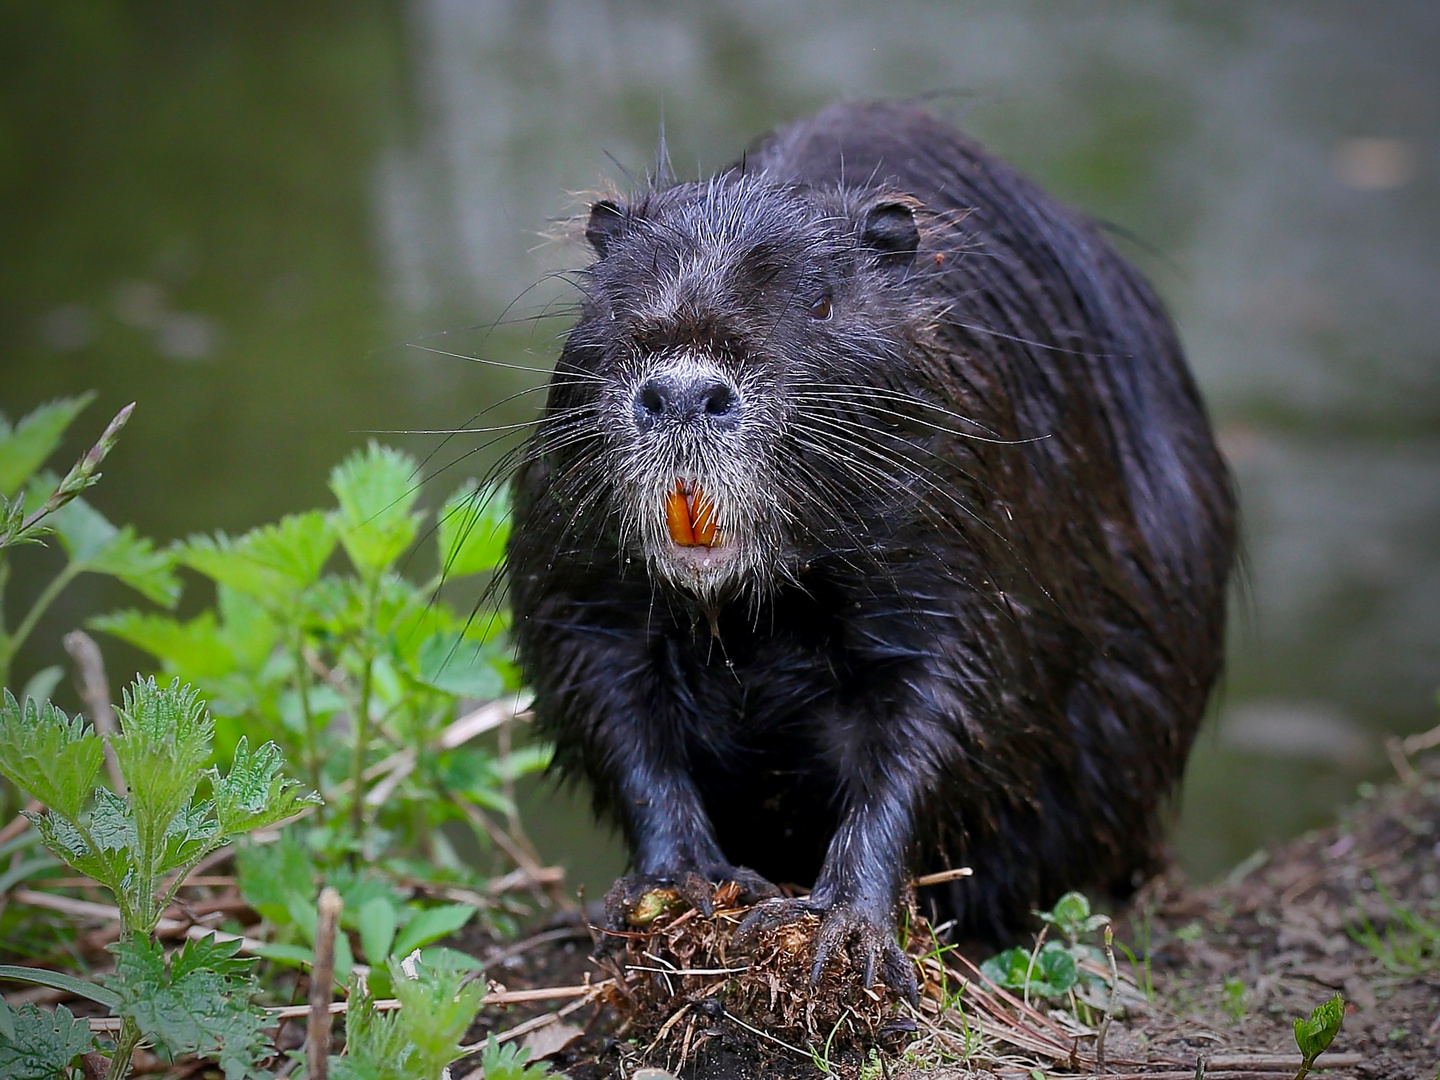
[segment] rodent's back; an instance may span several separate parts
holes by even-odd
[[[745,159],[744,169],[764,171],[776,179],[822,188],[851,185],[891,187],[914,195],[929,211],[928,244],[947,261],[942,272],[920,276],[953,300],[945,328],[961,358],[1002,356],[1011,364],[1020,392],[1090,396],[1119,465],[1145,543],[1165,573],[1157,584],[1175,600],[1204,589],[1203,605],[1224,587],[1234,542],[1233,494],[1172,325],[1149,285],[1110,246],[1094,223],[1067,208],[922,108],[901,103],[865,102],[838,104],[763,139]],[[1044,412],[1021,438],[1054,437],[1056,412]]]

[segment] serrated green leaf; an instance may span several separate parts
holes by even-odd
[[[201,769],[211,753],[213,723],[195,689],[176,680],[162,689],[153,677],[137,681],[124,691],[124,702],[117,712],[122,733],[110,740],[130,792],[130,801],[138,842],[138,857],[143,860],[155,859],[162,847],[164,834],[179,811],[190,801],[201,777]]]
[[[438,519],[438,539],[441,574],[447,579],[493,570],[503,561],[510,530],[510,516],[507,490],[499,486],[482,489],[471,483],[458,490],[443,506]]]
[[[142,1032],[173,1054],[198,1054],[216,1057],[228,1080],[260,1076],[255,1066],[270,1053],[262,1029],[269,1021],[264,1011],[249,1004],[256,988],[251,970],[254,960],[235,956],[239,941],[219,942],[212,938],[187,941],[167,965],[161,944],[132,935],[109,947],[116,957],[116,969],[106,984],[122,998],[115,1013],[133,1019]]]
[[[477,909],[472,905],[464,904],[453,904],[423,909],[415,913],[405,924],[394,941],[391,952],[396,958],[403,958],[415,949],[432,943],[458,930],[471,920]]]
[[[224,839],[214,814],[213,804],[209,799],[198,803],[189,803],[178,811],[163,835],[163,845],[154,865],[153,874],[163,875],[199,859],[221,845]]]
[[[387,964],[393,992],[402,1005],[398,1010],[381,1014],[375,1011],[369,994],[357,987],[352,991],[348,1016],[346,1056],[330,1058],[331,1075],[338,1080],[439,1080],[443,1070],[459,1056],[459,1043],[478,1011],[485,987],[478,980],[462,985],[464,971],[441,958],[434,967],[421,963],[415,979],[409,978],[394,958]]]
[[[180,595],[181,585],[174,572],[174,557],[172,553],[155,549],[152,542],[138,536],[131,525],[119,530],[84,499],[76,497],[50,515],[47,522],[54,530],[71,560],[79,569],[115,577],[162,606],[173,607]]]
[[[36,408],[13,425],[0,413],[0,496],[13,497],[57,448],[65,432],[78,414],[94,400],[94,392],[75,397],[58,399]]]
[[[54,1080],[79,1056],[93,1049],[94,1041],[87,1022],[77,1018],[63,1005],[57,1006],[53,1013],[40,1011],[33,1003],[21,1007],[8,1017],[12,1031],[0,1035],[0,1076],[10,1080]],[[0,1005],[8,1012],[8,1006]]]
[[[420,648],[413,673],[416,681],[437,690],[457,696],[487,700],[500,696],[504,691],[504,680],[491,661],[491,651],[486,646],[468,639],[459,632],[440,632],[429,637]]]
[[[230,772],[222,777],[217,768],[209,770],[220,831],[226,835],[234,835],[269,826],[321,801],[316,793],[304,794],[298,782],[281,775],[284,759],[281,750],[274,742],[267,742],[250,753],[246,736],[242,736],[236,747]]]
[[[214,611],[205,611],[192,620],[183,623],[171,617],[131,609],[111,613],[88,620],[87,627],[107,633],[156,657],[164,664],[166,671],[189,681],[221,677],[234,669],[234,658],[221,639]]]
[[[1315,1008],[1308,1019],[1297,1018],[1294,1022],[1294,1032],[1297,1046],[1308,1065],[1330,1046],[1342,1026],[1344,1017],[1345,1003],[1342,995],[1337,993],[1330,999]]]
[[[292,897],[297,897],[303,903],[308,903],[316,894],[317,868],[310,853],[295,840],[291,830],[284,830],[277,842],[265,844],[248,843],[237,845],[236,852],[239,887],[244,898],[259,914],[275,926],[290,925],[289,906]]]
[[[181,584],[174,571],[174,556],[169,552],[156,549],[152,541],[137,535],[132,527],[127,525],[119,531],[105,548],[87,563],[86,569],[114,577],[139,592],[151,601],[167,608],[173,608],[181,595]],[[80,501],[76,498],[70,506]]]
[[[373,966],[378,964],[388,955],[396,933],[398,914],[395,904],[388,897],[375,897],[365,903],[358,913],[357,923],[362,947],[368,963]]]
[[[548,1066],[542,1062],[527,1065],[530,1051],[516,1043],[499,1044],[491,1034],[482,1051],[482,1067],[485,1080],[546,1080],[553,1075]]]
[[[409,455],[372,441],[364,452],[355,452],[331,472],[330,486],[339,503],[338,522],[340,540],[352,562],[365,578],[372,579],[391,565],[412,544],[419,525],[419,517],[410,512],[419,491],[416,462]]]
[[[315,583],[335,546],[337,533],[331,516],[318,510],[302,514],[288,515],[276,524],[261,526],[235,539],[221,533],[210,536],[195,536],[174,548],[177,560],[228,587],[257,600],[273,611],[293,611],[301,592]]]
[[[42,703],[27,699],[22,707],[6,689],[0,702],[0,773],[63,816],[77,820],[103,760],[103,743],[84,724],[80,717],[71,718],[48,702]]]
[[[260,670],[278,643],[280,627],[258,601],[222,584],[217,587],[218,621],[214,610],[206,610],[185,623],[166,615],[126,609],[90,619],[87,626],[114,636],[159,658],[166,672],[188,682],[210,684],[237,671],[249,673]]]

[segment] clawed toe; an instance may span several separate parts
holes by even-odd
[[[798,920],[806,915],[817,913],[815,907],[808,898],[786,899],[776,897],[764,900],[757,904],[743,920],[732,938],[734,945],[741,950],[749,949],[755,944],[760,934]]]
[[[757,905],[741,924],[733,938],[735,946],[743,950],[751,947],[762,932],[774,929],[810,914],[819,914],[823,918],[815,937],[814,958],[810,974],[812,984],[818,983],[827,965],[848,951],[849,960],[863,971],[863,982],[866,987],[874,985],[877,970],[885,985],[914,1005],[918,1004],[918,986],[913,963],[895,941],[893,929],[886,919],[877,919],[847,904],[837,904],[826,909],[808,898],[791,900],[772,900]]]

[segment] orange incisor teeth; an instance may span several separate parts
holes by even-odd
[[[713,503],[698,485],[687,491],[684,482],[677,480],[675,487],[666,496],[666,520],[670,536],[673,542],[680,546],[697,546],[714,547],[718,542],[718,533]]]

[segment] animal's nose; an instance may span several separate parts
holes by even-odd
[[[637,424],[645,431],[664,421],[684,423],[699,422],[716,429],[727,430],[739,425],[743,406],[738,391],[726,378],[712,372],[672,372],[652,374],[637,388],[634,407]]]

